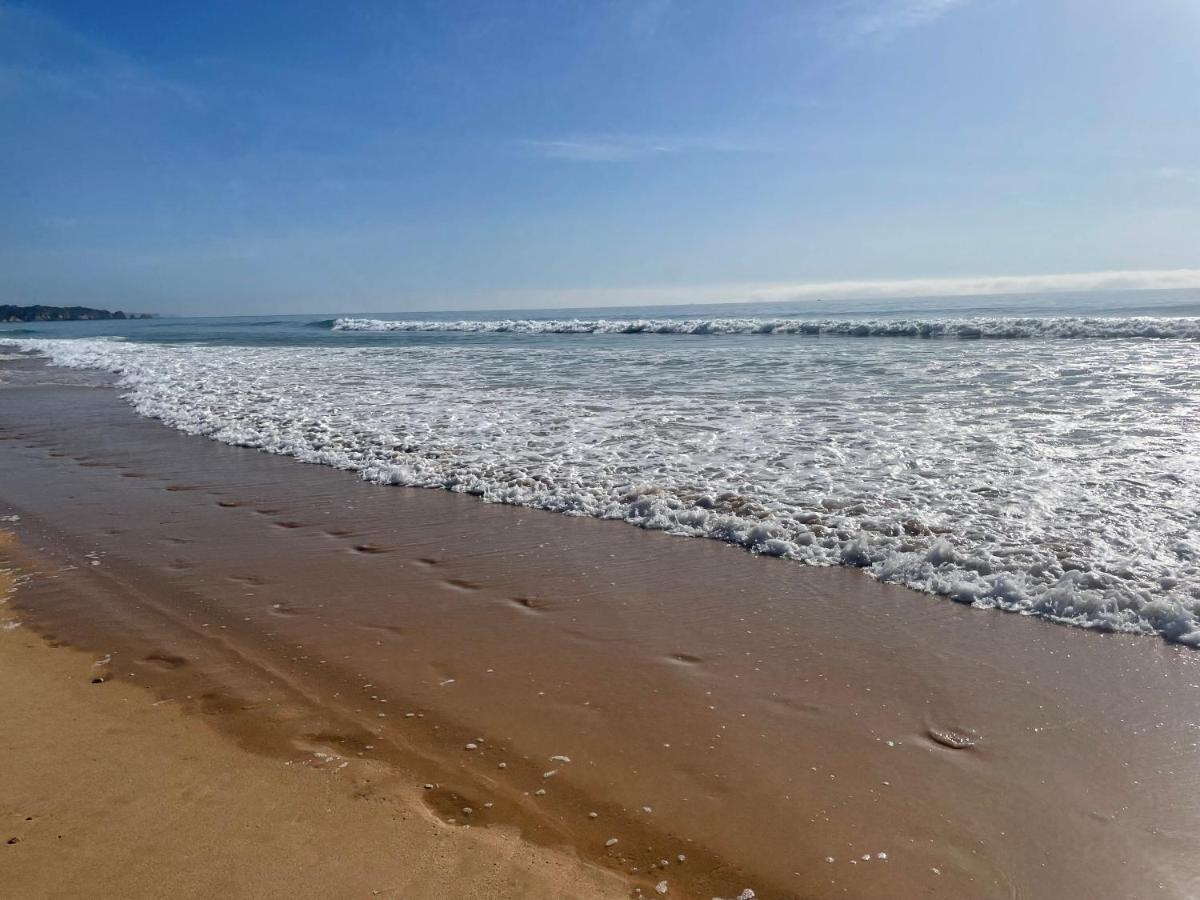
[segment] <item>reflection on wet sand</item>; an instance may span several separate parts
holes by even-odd
[[[372,487],[346,474],[184,436],[132,415],[110,392],[60,386],[8,390],[0,410],[0,447],[8,473],[0,497],[38,568],[12,603],[38,632],[112,658],[108,679],[132,680],[191,710],[248,748],[273,757],[385,765],[409,781],[429,810],[454,825],[514,824],[533,843],[568,847],[621,873],[646,894],[665,881],[673,896],[733,897],[750,887],[760,896],[1190,896],[1197,890],[1197,812],[1177,799],[1200,775],[1191,725],[1199,708],[1192,652],[1154,640],[1092,634],[1001,614],[990,615],[868,580],[852,570],[814,569],[601,521],[569,519],[438,492]]]

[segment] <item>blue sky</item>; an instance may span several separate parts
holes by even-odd
[[[163,312],[217,313],[590,305],[847,294],[1200,285],[1200,4],[1192,0],[694,0],[539,0],[535,2],[63,2],[0,2],[0,302],[84,303]]]

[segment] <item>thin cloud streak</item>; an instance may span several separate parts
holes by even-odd
[[[676,148],[667,144],[590,138],[575,139],[529,140],[520,143],[535,155],[547,158],[580,162],[623,162],[668,154],[677,152]]]
[[[696,153],[728,154],[773,152],[778,149],[769,145],[715,137],[683,137],[667,138],[649,135],[595,134],[549,139],[529,139],[518,142],[518,146],[533,155],[544,158],[580,162],[626,162],[675,154]]]
[[[876,0],[870,9],[861,9],[850,17],[851,31],[862,36],[878,36],[887,37],[904,30],[933,22],[956,8],[964,6],[971,0],[881,0]]]
[[[635,10],[631,19],[630,26],[632,33],[637,37],[644,39],[650,39],[656,35],[664,20],[671,10],[674,0],[644,0]]]
[[[38,11],[0,2],[0,56],[6,59],[0,69],[0,101],[30,96],[43,100],[47,98],[91,102],[107,99],[166,103],[196,107],[203,105],[204,94],[192,86],[169,79],[137,63],[134,59],[66,26],[56,19]]]
[[[1045,292],[1143,290],[1200,288],[1200,269],[1175,269],[1171,270],[1121,270],[1041,275],[993,276],[973,276],[942,278],[850,281],[768,286],[755,290],[751,299],[802,299],[806,297],[845,297],[968,296],[976,295],[1041,293]]]
[[[605,289],[595,288],[488,292],[489,306],[517,308],[553,307],[557,308],[688,304],[697,303],[796,301],[824,299],[873,299],[919,297],[937,297],[1140,290],[1200,289],[1200,269],[1177,269],[1169,270],[1121,270],[1041,275],[970,276],[947,278],[924,278],[885,280],[855,280],[788,283],[699,284],[661,285]]]
[[[1161,167],[1154,172],[1161,179],[1200,185],[1200,168],[1166,167]]]

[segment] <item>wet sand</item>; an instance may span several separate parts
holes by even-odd
[[[0,706],[4,718],[0,791],[0,893],[7,897],[368,897],[579,898],[627,896],[621,879],[567,857],[533,847],[509,830],[450,828],[422,808],[410,783],[382,766],[337,758],[273,759],[243,751],[198,720],[129,679],[96,685],[95,658],[75,649],[51,649],[31,630],[0,630]],[[373,803],[360,799],[369,790]]]
[[[0,364],[0,515],[13,515],[29,578],[8,604],[29,630],[113,660],[95,694],[138,686],[262,760],[311,767],[333,757],[389,774],[404,796],[458,834],[514,828],[541,852],[574,852],[649,894],[665,880],[670,896],[732,897],[749,887],[762,897],[1189,897],[1200,892],[1197,726],[1200,700],[1197,654],[1150,639],[1087,633],[1006,614],[982,612],[872,581],[851,570],[806,568],[709,542],[640,531],[625,525],[491,505],[450,493],[369,486],[348,474],[189,437],[136,417],[95,377],[23,362]],[[373,790],[354,787],[344,778],[347,809],[372,809]]]

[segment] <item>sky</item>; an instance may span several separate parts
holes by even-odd
[[[340,3],[272,0],[0,2],[0,303],[82,304],[148,312],[206,314],[552,307],[994,291],[1200,286],[1200,2],[1179,0],[449,0]]]

